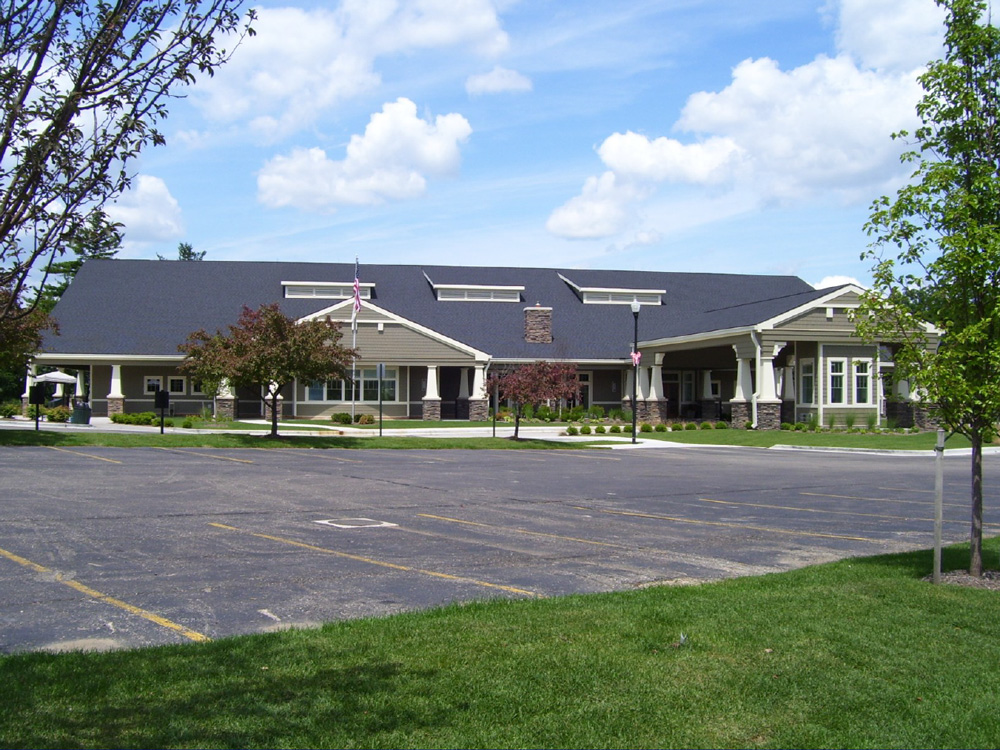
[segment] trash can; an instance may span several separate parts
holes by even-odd
[[[80,405],[74,405],[69,421],[71,424],[89,424],[92,411],[88,405],[82,404]]]

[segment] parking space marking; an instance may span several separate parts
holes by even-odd
[[[893,491],[908,492],[919,493],[934,494],[935,490],[929,490],[908,488],[888,487],[879,487],[875,489],[887,491]]]
[[[250,448],[245,450],[265,451],[269,453],[310,459],[320,456],[325,459],[329,458],[331,460],[350,463],[362,463],[361,459],[345,458],[333,454],[338,450],[346,452],[346,449],[332,449],[304,450],[300,448]]]
[[[101,461],[117,464],[121,464],[124,462],[107,458],[69,449],[52,446],[43,446],[55,451],[63,452],[81,456]]]
[[[186,450],[176,448],[156,447],[159,450],[170,452],[186,454],[217,460],[223,460],[247,464],[255,463],[251,460],[235,458],[223,456],[215,456],[210,454],[202,453],[196,451]]]
[[[623,545],[554,534],[527,530],[520,528],[496,525],[422,513],[418,513],[417,516],[436,520],[490,529],[499,529],[505,531],[511,531],[522,534],[549,538],[566,541],[571,541],[590,545],[623,549],[633,549]]]
[[[551,449],[546,451],[546,455],[554,454],[562,456],[568,456],[596,460],[617,461],[621,461],[621,458],[615,456],[603,455],[591,452],[598,449],[585,449],[569,450]]]
[[[800,536],[879,543],[880,540],[865,537],[800,531],[751,525],[691,519],[632,511],[620,511],[581,506],[570,506],[576,509],[607,514],[669,521],[688,524],[721,527],[795,536]]]
[[[754,503],[698,498],[700,502],[746,507],[785,510],[808,513],[855,516],[881,519],[923,522],[933,523],[933,518],[919,518],[906,516],[866,513],[851,511],[810,508]],[[967,523],[966,519],[958,520],[944,519],[944,523]]]
[[[217,528],[245,534],[255,537],[356,561],[400,571],[420,574],[443,579],[468,583],[487,588],[496,589],[531,597],[540,596],[535,592],[504,585],[497,584],[461,576],[402,565],[329,549],[286,538],[249,531],[220,523],[210,522],[209,525]]]
[[[885,502],[905,504],[912,504],[924,506],[933,506],[933,502],[929,501],[919,501],[888,498],[867,497],[859,496],[849,496],[834,494],[807,492],[800,492],[801,495],[813,497],[822,497],[836,499],[841,499],[858,500],[874,502]],[[965,508],[967,505],[952,503],[942,503],[946,507]]]
[[[54,581],[73,589],[82,594],[148,620],[162,627],[172,630],[193,641],[200,642],[210,641],[209,637],[158,615],[97,591],[72,579],[63,578],[61,574],[51,569],[33,562],[1,548],[0,555],[12,561],[39,573],[54,575]]]

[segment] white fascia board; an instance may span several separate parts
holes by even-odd
[[[578,292],[603,292],[614,293],[637,294],[657,294],[661,295],[666,294],[666,289],[638,288],[593,287],[584,286],[584,287],[579,286],[569,279],[561,274],[558,274],[559,278],[569,285]]]
[[[121,364],[136,363],[146,363],[156,361],[164,361],[179,362],[185,360],[185,355],[180,354],[168,355],[132,355],[128,354],[120,355],[96,354],[61,354],[57,352],[36,353],[32,358],[32,362],[41,364],[49,362],[89,364],[96,363]]]
[[[575,364],[579,366],[588,365],[614,365],[629,364],[631,367],[631,360],[629,356],[618,359],[580,359],[558,358],[495,358],[491,360],[492,364],[499,365],[510,364],[514,364],[518,365],[535,363],[540,361]]]
[[[485,362],[491,359],[490,355],[424,326],[384,309],[365,300],[361,300],[361,306],[383,315],[406,328],[422,334],[434,340],[471,355],[478,361]],[[353,299],[349,299],[319,311],[303,317],[297,322],[302,322],[329,316],[338,322],[350,323],[350,314],[353,310]],[[333,313],[340,313],[347,312],[347,317],[343,319],[333,318]],[[360,320],[359,325],[364,324]]]
[[[521,292],[525,291],[524,285],[518,286],[488,285],[472,284],[434,284],[432,283],[434,290],[443,289],[466,290],[499,291],[516,291]]]
[[[644,341],[640,340],[639,345],[640,349],[644,347],[657,347],[678,344],[685,344],[727,338],[740,335],[746,335],[757,328],[753,326],[728,329],[723,329],[709,332],[657,339]]]

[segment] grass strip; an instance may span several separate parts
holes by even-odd
[[[1000,742],[1000,693],[994,689],[1000,659],[1000,596],[997,592],[921,582],[932,564],[929,550],[911,553],[854,559],[789,572],[688,587],[655,587],[624,592],[527,601],[492,600],[384,618],[339,622],[317,629],[238,637],[209,643],[104,653],[29,653],[0,656],[0,747],[665,747],[996,747]],[[961,568],[968,556],[967,546],[945,549],[945,569]],[[987,543],[989,559],[997,558],[995,538]]]

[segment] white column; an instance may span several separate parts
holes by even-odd
[[[702,377],[701,400],[708,400],[712,399],[712,370],[704,370],[702,373]]]
[[[473,379],[473,383],[471,397],[474,399],[483,399],[487,398],[485,383],[486,385],[485,371],[486,367],[484,363],[483,365],[478,365],[474,368]]]
[[[639,377],[637,393],[637,400],[646,400],[650,398],[650,388],[649,367],[639,366]]]
[[[106,398],[125,398],[124,394],[122,391],[121,365],[116,364],[111,366],[112,368],[110,386],[110,390]]]
[[[425,400],[430,399],[440,399],[438,384],[438,366],[434,365],[429,365],[427,368],[427,380],[426,391],[424,397]]]
[[[85,389],[84,374],[83,370],[77,370],[75,390],[75,397],[82,400],[86,393]]]
[[[30,397],[30,390],[31,386],[35,385],[35,379],[37,372],[37,365],[30,365],[25,378],[25,389],[22,397],[26,399]]]
[[[63,398],[65,394],[65,384],[61,383],[57,383],[53,394],[55,398]],[[65,371],[61,368],[56,370],[61,374],[65,374]]]
[[[464,367],[460,369],[460,387],[458,397],[459,400],[468,400],[470,396],[469,390],[468,377],[469,368]]]
[[[234,394],[232,390],[230,382],[226,379],[223,379],[219,385],[218,398],[234,398]]]
[[[795,368],[791,366],[784,368],[782,380],[782,399],[786,401],[795,401],[796,396],[795,391],[795,377],[794,379]]]
[[[633,388],[635,368],[631,366],[626,372],[626,381],[625,390],[623,394],[623,401],[627,401],[631,403]]]
[[[649,400],[662,401],[665,397],[663,388],[662,371],[662,366],[664,355],[663,353],[654,354],[654,364],[650,371]]]
[[[752,391],[751,360],[747,358],[737,358],[737,374],[735,388],[734,401],[748,401]]]

